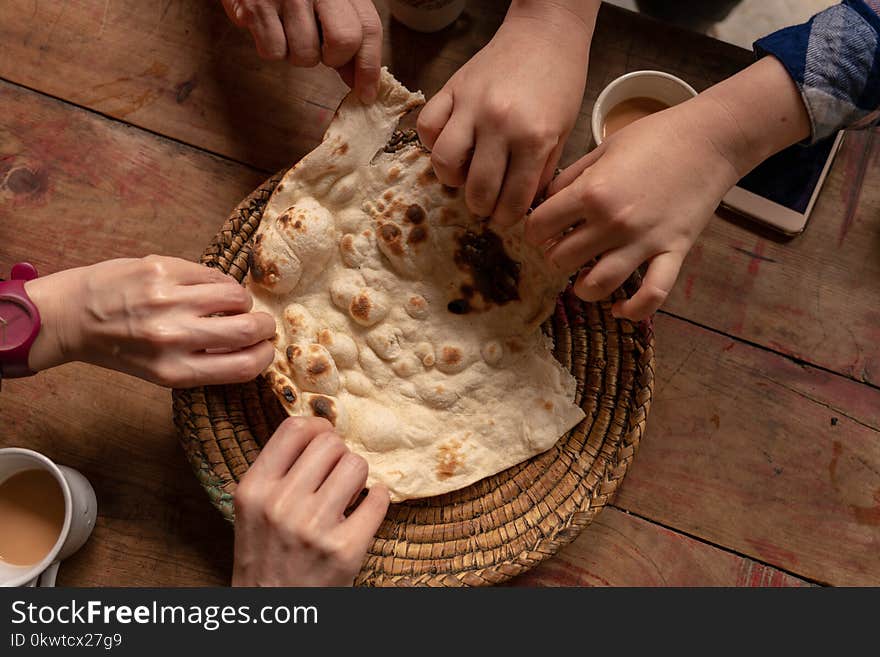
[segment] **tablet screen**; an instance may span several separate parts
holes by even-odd
[[[833,149],[835,137],[833,136],[808,147],[798,143],[773,156],[760,165],[739,182],[739,186],[757,195],[761,196],[800,214],[805,214],[817,185],[820,181],[823,168]]]

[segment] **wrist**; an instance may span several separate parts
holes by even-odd
[[[587,51],[594,32],[597,13],[601,4],[601,0],[512,0],[510,7],[505,17],[505,22],[522,19],[533,20],[545,26],[560,35],[569,35],[581,41]]]
[[[79,340],[74,318],[69,310],[72,300],[77,298],[74,281],[79,270],[69,270],[43,277],[37,278],[26,283],[25,289],[31,300],[40,312],[41,324],[39,333],[30,350],[28,361],[29,367],[35,372],[57,366],[77,358],[75,347]]]
[[[693,101],[695,105],[699,105],[715,142],[725,157],[735,169],[740,178],[775,153],[810,136],[810,120],[798,89],[780,62],[772,57],[765,57],[742,72],[704,92]]]

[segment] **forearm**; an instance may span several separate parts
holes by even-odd
[[[571,35],[579,40],[588,52],[595,27],[596,19],[602,0],[513,0],[504,20],[528,19],[539,20],[559,28],[561,36]]]
[[[707,90],[691,101],[696,126],[700,127],[715,146],[731,165],[738,176],[742,176],[773,154],[809,137],[811,133],[810,119],[798,89],[780,62],[773,57],[765,57],[741,72]]]

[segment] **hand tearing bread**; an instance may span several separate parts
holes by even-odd
[[[276,317],[275,359],[264,375],[289,415],[325,417],[332,422],[351,449],[370,463],[369,485],[379,481],[389,488],[393,501],[432,496],[461,488],[549,449],[561,436],[585,416],[574,402],[576,381],[553,357],[549,339],[540,331],[567,279],[547,269],[540,252],[522,241],[522,224],[499,233],[468,212],[462,193],[437,182],[428,154],[412,134],[394,132],[401,117],[425,102],[422,94],[409,92],[383,68],[377,103],[363,106],[351,93],[342,103],[319,146],[288,171],[269,200],[254,240],[246,284],[255,298],[254,308]]]

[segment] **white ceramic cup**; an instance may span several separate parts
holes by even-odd
[[[465,0],[389,0],[389,9],[396,20],[413,30],[428,33],[438,31],[453,23],[465,8]]]
[[[597,147],[604,139],[605,120],[610,110],[622,102],[630,99],[645,97],[654,99],[670,107],[681,103],[697,95],[696,90],[686,82],[675,76],[661,71],[643,70],[625,74],[608,84],[598,97],[592,112],[591,127],[594,142]]]
[[[0,453],[0,483],[22,471],[35,469],[47,471],[52,474],[60,486],[65,506],[63,526],[59,536],[51,551],[38,563],[30,566],[17,566],[0,561],[0,586],[10,587],[21,586],[53,586],[59,563],[82,547],[94,528],[97,512],[97,501],[93,487],[81,473],[69,467],[57,465],[47,457],[37,452],[21,448],[1,448]],[[0,531],[9,531],[4,527],[0,527]]]

